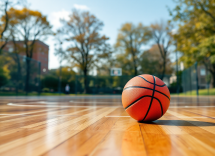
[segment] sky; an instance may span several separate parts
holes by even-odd
[[[36,10],[42,12],[42,14],[47,16],[49,21],[53,26],[53,30],[55,30],[61,26],[59,19],[61,18],[68,19],[69,14],[71,14],[71,10],[75,8],[81,10],[86,11],[86,10],[93,14],[100,20],[104,23],[103,30],[100,32],[110,38],[109,42],[112,46],[116,41],[118,31],[122,25],[127,22],[131,22],[135,24],[141,23],[147,26],[154,22],[162,20],[167,20],[171,19],[168,11],[167,6],[172,10],[176,4],[171,0],[27,0],[30,5],[29,9]],[[54,39],[50,36],[45,42],[49,47],[49,69],[59,68],[59,62],[58,58],[54,54]]]

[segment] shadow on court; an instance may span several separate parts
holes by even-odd
[[[215,123],[210,122],[198,121],[182,120],[159,120],[152,122],[148,122],[144,124],[149,124],[162,125],[177,126],[215,126]]]

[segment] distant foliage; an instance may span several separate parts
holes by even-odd
[[[138,75],[139,57],[143,50],[143,45],[144,45],[148,42],[151,37],[151,34],[148,27],[144,26],[140,23],[137,25],[135,25],[131,23],[126,23],[124,24],[123,24],[119,31],[117,39],[115,46],[116,47],[118,51],[122,51],[122,53],[117,56],[117,60],[116,64],[117,64],[123,67],[123,73],[128,74],[127,72],[130,72],[130,75]],[[128,70],[127,71],[128,68],[133,68]]]
[[[178,24],[178,32],[173,36],[177,44],[177,50],[179,51],[184,55],[180,58],[185,64],[186,67],[193,65],[196,61],[206,66],[207,70],[211,73],[212,77],[212,83],[215,88],[215,30],[215,0],[179,0],[175,2],[177,3],[176,7],[172,10],[169,11],[172,16],[172,22]]]
[[[149,74],[162,76],[163,72],[163,69],[161,67],[163,66],[163,62],[159,49],[157,45],[153,45],[150,49],[146,51],[141,55],[140,60],[141,70],[139,70],[143,73],[147,73]],[[172,62],[170,60],[169,56],[170,55],[166,56],[165,73],[165,74],[170,75],[173,73]]]

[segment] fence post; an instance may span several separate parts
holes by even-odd
[[[199,94],[198,89],[199,89],[198,82],[198,68],[197,70],[198,66],[197,68],[198,63],[196,62],[195,62],[196,76],[196,93],[198,98]]]
[[[59,73],[58,86],[58,93],[61,95],[62,90],[61,85],[61,63],[59,69]]]
[[[75,93],[77,97],[77,75],[75,75]]]
[[[176,89],[178,97],[179,95],[179,91],[180,87],[179,89],[178,75],[178,61],[177,50],[176,52],[176,83],[177,81]]]

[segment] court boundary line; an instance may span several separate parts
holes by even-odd
[[[56,106],[42,105],[22,105],[24,104],[20,105],[21,104],[8,103],[7,105],[11,106],[15,106],[30,107],[47,107],[62,108],[68,108],[66,107],[70,108],[74,107],[87,108],[95,108],[99,107],[106,108],[104,107],[113,108],[117,108],[120,106]]]

